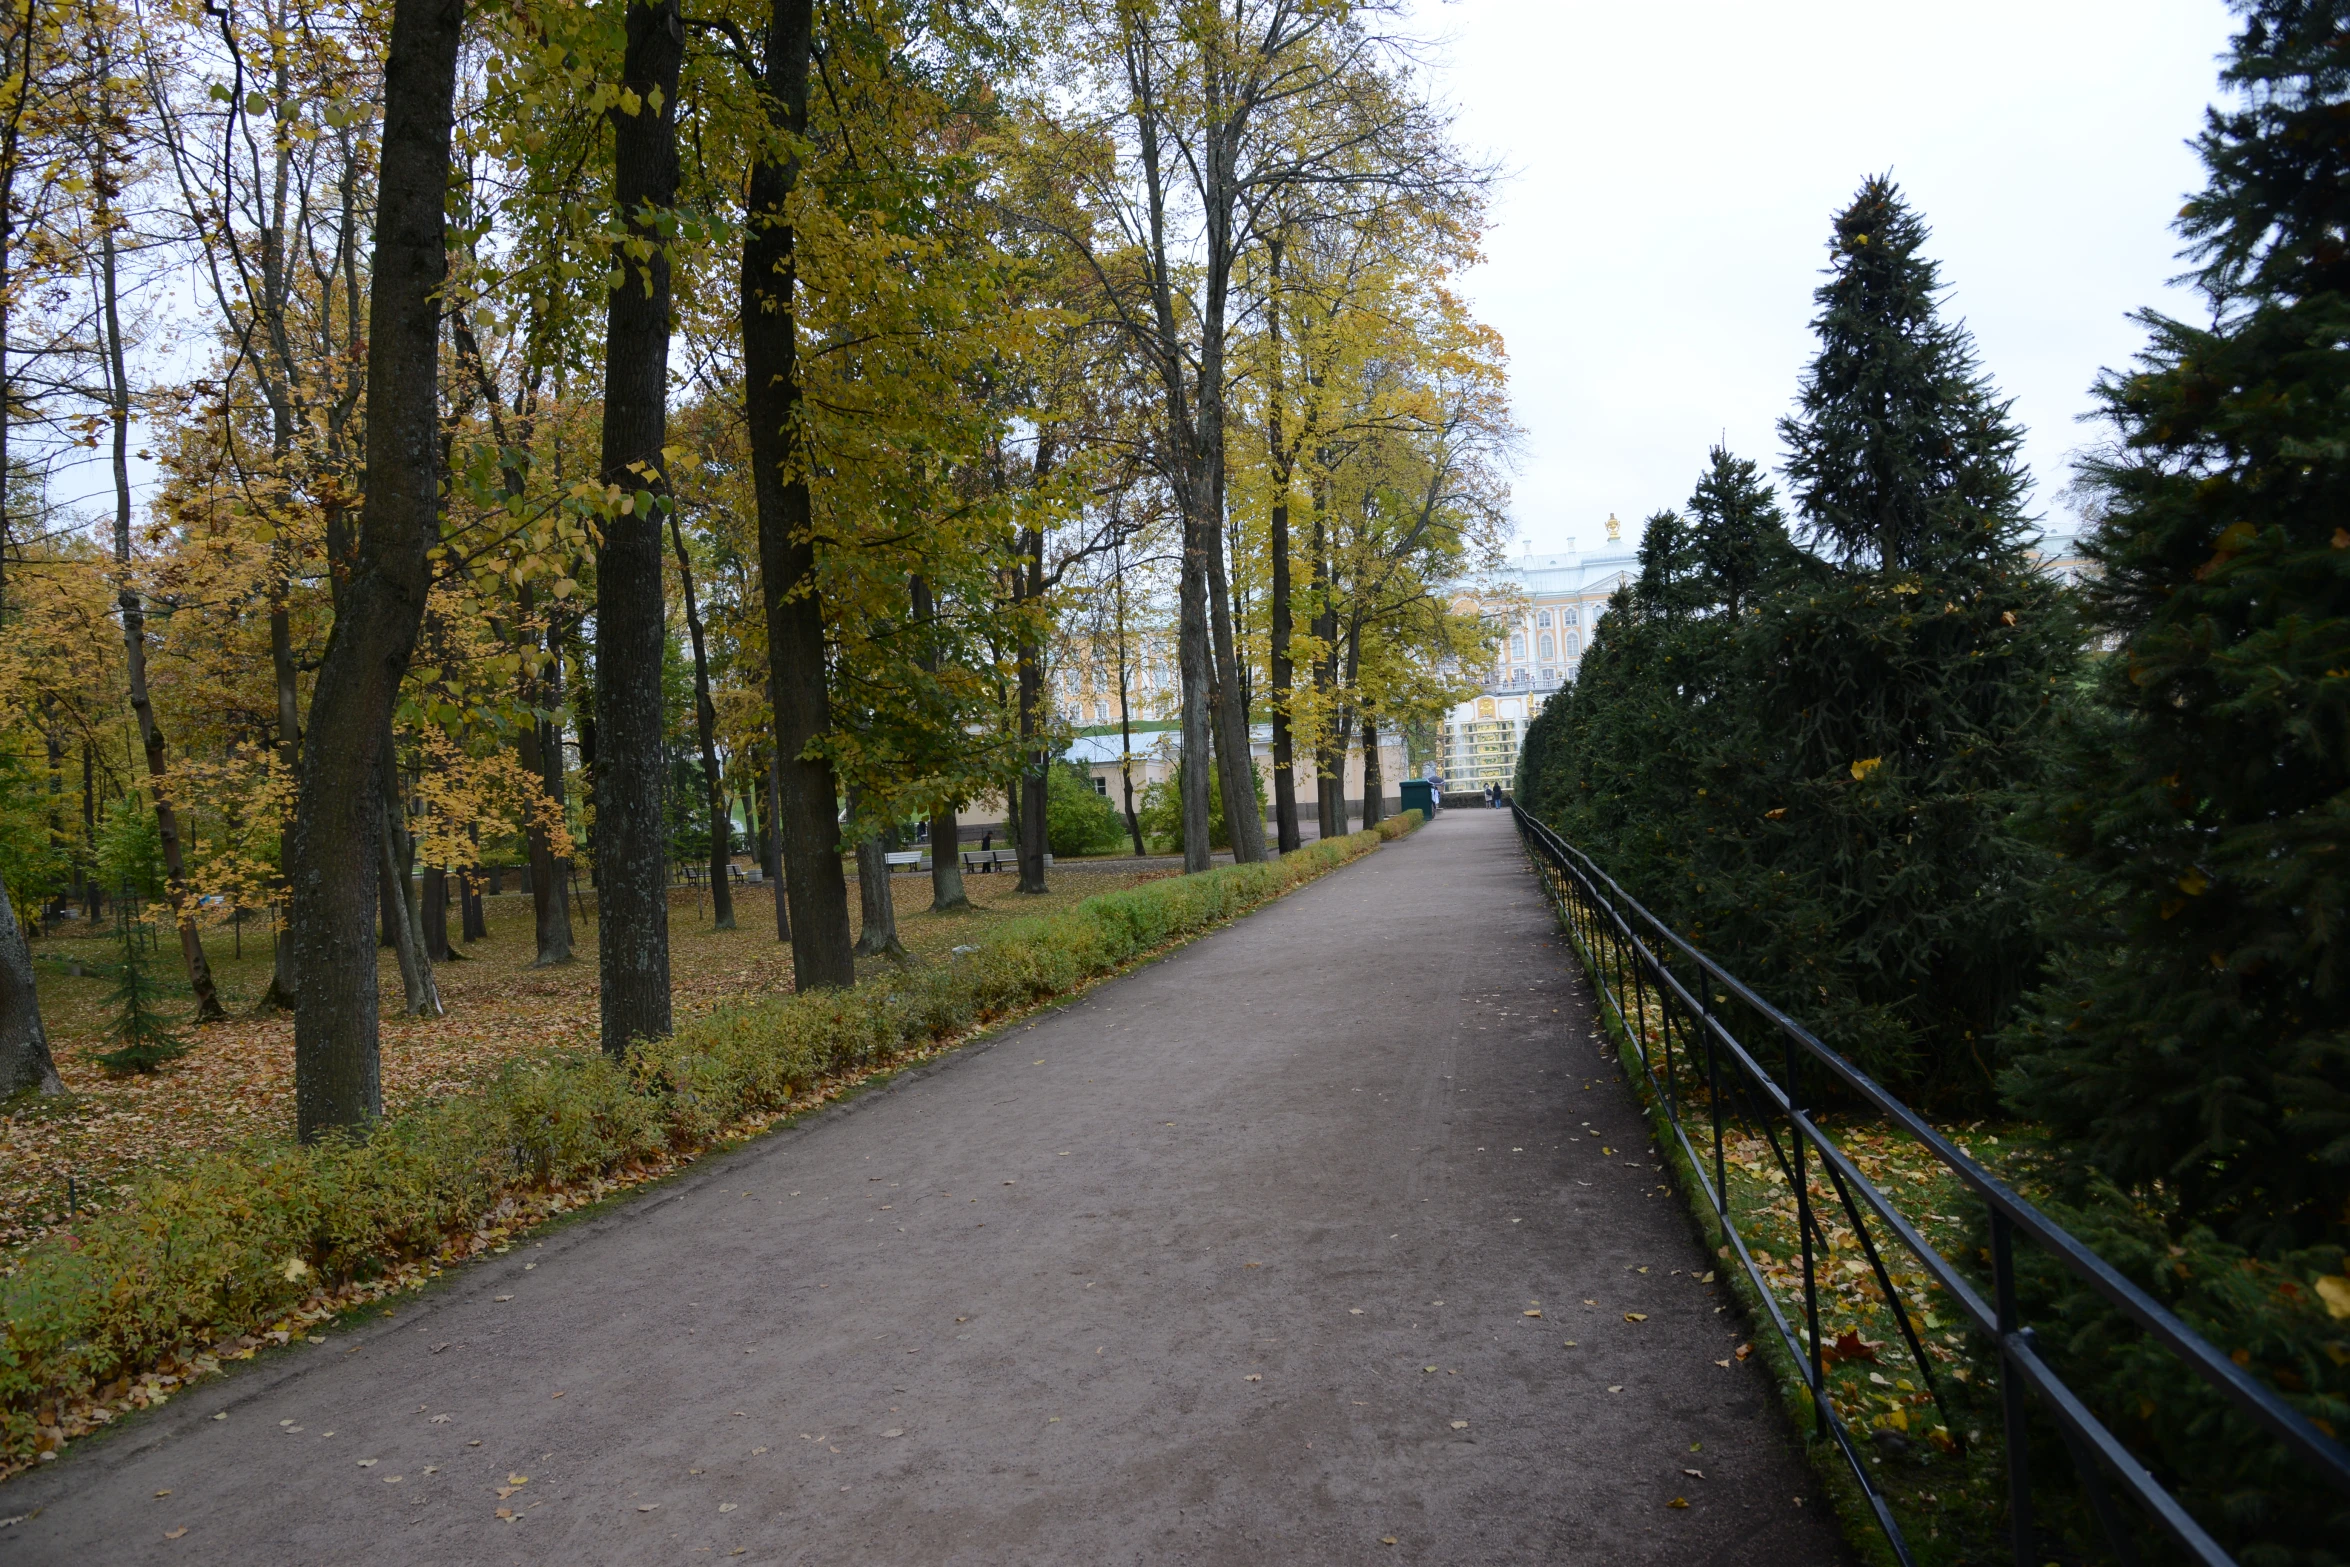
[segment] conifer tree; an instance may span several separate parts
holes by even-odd
[[[2350,1239],[2350,753],[2350,303],[2350,191],[2340,174],[2350,156],[2350,2],[2262,0],[2249,6],[2222,79],[2245,94],[2240,108],[2211,112],[2198,144],[2209,182],[2181,214],[2211,326],[2140,314],[2152,340],[2133,371],[2108,373],[2098,388],[2117,443],[2084,472],[2104,511],[2089,550],[2104,570],[2088,596],[2093,616],[2122,639],[2098,682],[2111,721],[2086,725],[2045,811],[2066,866],[2066,943],[2058,973],[2015,1032],[2010,1101],[2074,1140],[2116,1181],[2264,1252]]]
[[[1732,621],[1752,606],[1759,587],[1795,562],[1784,516],[1757,465],[1717,445],[1709,451],[1708,467],[1689,499],[1690,527],[1698,567],[1707,582],[1710,595]]]
[[[132,916],[136,901],[126,885],[116,902],[118,945],[121,953],[116,988],[104,999],[119,1010],[107,1033],[117,1042],[114,1048],[94,1057],[110,1074],[153,1073],[163,1064],[187,1053],[188,1047],[157,1009],[158,987],[143,955],[146,939],[145,922]]]
[[[1709,784],[1712,920],[1707,934],[1841,1048],[1909,1090],[1955,1103],[1988,1097],[1993,1070],[1984,1035],[2002,1023],[2039,962],[2033,921],[2040,855],[2010,824],[2018,793],[2042,777],[2054,703],[2070,666],[2075,632],[2057,587],[2034,569],[2026,543],[2025,475],[2015,459],[2022,435],[1979,364],[1964,326],[1941,318],[1937,266],[1921,253],[1928,231],[1888,178],[1870,178],[1834,223],[1826,281],[1816,290],[1818,350],[1781,432],[1791,454],[1787,469],[1813,559],[1781,577],[1740,630],[1740,676],[1718,720],[1732,730]]]

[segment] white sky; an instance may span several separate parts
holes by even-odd
[[[1813,343],[1807,330],[1831,217],[1869,173],[1890,170],[1934,232],[1929,247],[1992,375],[2027,428],[2036,512],[2063,526],[2069,455],[2098,434],[2077,421],[2099,368],[2126,363],[2143,339],[2126,315],[2144,304],[2192,315],[2192,297],[2164,286],[2181,268],[2170,223],[2201,171],[2187,143],[2217,91],[2217,60],[2232,30],[2223,0],[1973,0],[1963,7],[1902,0],[1677,0],[1672,6],[1593,0],[1417,0],[1418,26],[1443,37],[1436,91],[1457,106],[1460,139],[1512,171],[1494,203],[1487,262],[1467,279],[1481,316],[1505,335],[1525,450],[1514,486],[1517,533],[1539,553],[1601,544],[1611,510],[1633,538],[1646,514],[1683,503],[1714,440],[1777,469],[1776,419],[1787,410]]]

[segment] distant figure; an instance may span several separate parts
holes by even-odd
[[[1498,783],[1488,784],[1487,795],[1488,808],[1498,808],[1500,803],[1500,796],[1501,792]]]
[[[992,829],[983,831],[981,850],[982,854],[992,854]],[[995,867],[992,857],[984,862],[981,868],[986,873],[992,873]]]

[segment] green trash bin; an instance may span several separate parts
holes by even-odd
[[[1400,787],[1400,807],[1404,810],[1420,810],[1425,820],[1432,820],[1437,810],[1437,797],[1434,781],[1422,778],[1402,780]]]

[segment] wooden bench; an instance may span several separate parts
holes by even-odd
[[[920,849],[886,852],[883,859],[893,870],[900,869],[913,870],[921,867],[925,859],[924,852]]]
[[[999,866],[1018,866],[1018,849],[1006,848],[983,850],[963,850],[961,856],[963,868],[967,871],[977,870],[992,872]],[[1048,869],[1054,864],[1054,857],[1048,851],[1042,859]]]

